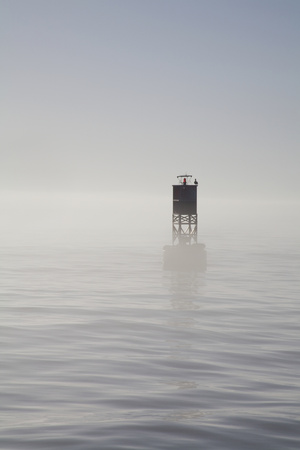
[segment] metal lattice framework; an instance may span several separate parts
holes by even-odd
[[[178,243],[186,243],[188,244],[197,243],[197,214],[173,214],[173,244]]]

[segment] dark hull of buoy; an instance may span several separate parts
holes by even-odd
[[[206,252],[204,244],[195,244],[191,245],[166,245],[164,248],[163,262],[163,266],[165,270],[183,270],[181,271],[190,270],[205,271],[207,266],[207,259]]]

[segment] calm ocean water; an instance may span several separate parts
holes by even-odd
[[[1,450],[24,449],[181,449],[300,449],[300,279],[299,275],[300,243],[294,236],[213,232],[200,237],[208,249],[208,267],[205,273],[162,271],[162,248],[165,243],[160,240],[132,245],[111,245],[98,243],[37,245],[2,245],[0,286],[1,358],[0,446]]]

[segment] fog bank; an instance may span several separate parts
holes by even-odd
[[[144,195],[121,193],[111,195],[64,193],[14,193],[0,194],[0,205],[2,213],[2,220],[0,225],[1,245],[96,245],[148,245],[154,242],[171,243],[172,225],[172,203],[171,196]],[[198,236],[200,241],[210,236],[225,233],[271,234],[273,236],[289,235],[299,237],[300,221],[300,202],[281,202],[222,199],[205,199],[200,196],[198,200]]]

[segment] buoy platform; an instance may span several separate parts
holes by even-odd
[[[191,182],[192,175],[178,175],[178,183],[173,186],[173,203],[172,226],[172,237],[173,245],[168,245],[164,246],[164,269],[169,270],[206,270],[207,261],[205,245],[197,242],[197,229],[198,225],[197,202],[197,194],[198,182],[195,178],[194,183]]]

